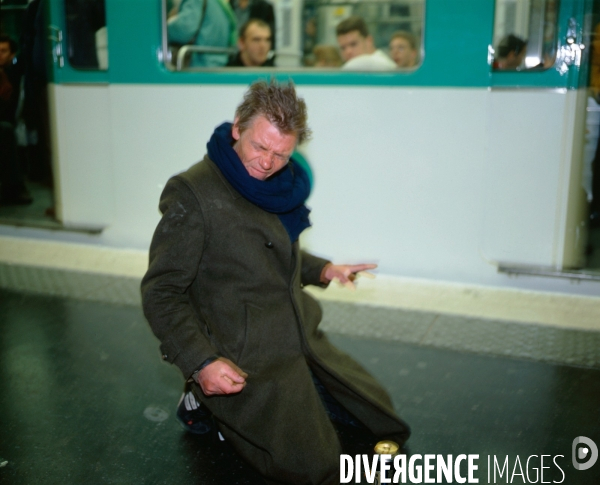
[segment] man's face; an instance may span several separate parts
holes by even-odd
[[[295,148],[297,139],[296,135],[290,134],[283,134],[263,116],[259,115],[254,119],[246,130],[240,133],[238,123],[238,118],[235,119],[232,131],[232,135],[235,142],[233,147],[251,177],[260,180],[265,180],[286,166]]]
[[[360,55],[372,53],[372,40],[370,36],[364,37],[356,30],[338,36],[337,39],[343,59],[347,61]]]
[[[239,40],[239,46],[243,62],[248,66],[261,66],[267,59],[268,54],[271,48],[271,31],[269,27],[265,27],[254,23],[247,27],[244,37]]]
[[[5,67],[11,64],[15,54],[11,52],[10,48],[10,44],[7,42],[0,42],[0,67]]]
[[[409,42],[406,39],[399,37],[391,39],[389,47],[391,56],[398,67],[403,68],[414,67],[416,60],[416,51],[412,49]]]

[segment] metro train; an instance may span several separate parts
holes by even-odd
[[[202,158],[213,127],[231,118],[247,86],[256,79],[274,77],[282,81],[292,80],[307,103],[314,138],[299,149],[309,161],[315,179],[310,204],[313,227],[302,236],[303,244],[318,254],[341,261],[377,261],[382,274],[495,286],[598,294],[598,282],[586,277],[577,287],[568,280],[538,277],[545,271],[559,276],[584,267],[588,240],[588,201],[584,180],[588,105],[588,65],[595,4],[592,0],[364,0],[273,1],[276,21],[276,68],[192,68],[177,62],[166,39],[166,0],[104,0],[106,25],[96,31],[97,65],[77,65],[77,44],[69,30],[66,0],[47,0],[48,16],[49,96],[56,217],[65,231],[31,231],[33,237],[82,241],[81,231],[90,231],[84,241],[107,247],[146,249],[159,218],[158,199],[167,179]],[[335,44],[335,24],[352,13],[365,15],[379,48],[386,49],[390,33],[398,29],[410,30],[421,39],[419,64],[411,69],[382,72],[355,72],[304,66],[314,43]],[[493,67],[495,45],[509,32],[528,40],[527,56],[521,69],[499,70]],[[26,230],[2,225],[0,235],[27,235]],[[524,274],[511,278],[510,267]]]

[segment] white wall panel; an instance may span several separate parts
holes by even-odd
[[[53,116],[51,123],[52,128],[55,190],[57,201],[57,216],[66,227],[97,229],[106,227],[114,221],[113,169],[111,143],[111,118],[108,86],[72,85],[49,85],[49,93]]]
[[[485,90],[396,90],[388,88],[320,88],[300,87],[300,91],[307,101],[311,126],[314,131],[313,140],[304,148],[314,169],[316,184],[310,203],[314,225],[304,242],[316,251],[339,260],[377,259],[386,273],[468,278],[481,263],[478,253],[482,169],[485,134]],[[158,219],[157,203],[162,188],[169,176],[183,170],[203,156],[206,142],[217,123],[231,119],[244,90],[240,87],[220,87],[190,86],[173,88],[166,86],[129,87],[111,85],[112,125],[118,221],[106,236],[140,247],[147,245]]]
[[[593,284],[572,286],[568,282],[537,278],[517,279],[497,273],[494,260],[535,263],[551,261],[556,240],[557,192],[561,178],[560,159],[565,115],[562,94],[546,92],[490,92],[484,89],[469,89],[299,86],[299,92],[307,101],[314,137],[303,149],[314,168],[315,186],[309,202],[314,226],[303,235],[303,244],[319,254],[341,261],[377,261],[382,274],[499,286],[593,294]],[[57,92],[59,117],[68,123],[60,128],[60,176],[66,214],[112,210],[113,218],[100,236],[86,238],[73,234],[72,239],[106,246],[146,249],[159,218],[158,200],[167,179],[202,158],[214,126],[231,119],[246,87],[242,86],[176,85],[113,85],[98,88],[63,86]],[[24,231],[32,237],[69,240],[69,235]],[[502,116],[491,119],[489,109],[494,109]],[[87,190],[79,190],[95,180],[101,181]],[[6,229],[0,227],[0,233],[16,235]],[[83,160],[75,169],[72,161]]]
[[[490,92],[489,103],[489,146],[487,150],[485,192],[485,213],[482,248],[487,257],[498,262],[561,268],[563,263],[565,242],[569,179],[573,157],[577,152],[573,144],[582,142],[573,133],[581,134],[581,130],[575,130],[574,121],[576,92],[567,92],[559,90],[532,91],[522,90],[499,90]]]
[[[115,200],[119,221],[106,235],[121,245],[147,247],[159,217],[158,204],[161,191],[169,177],[186,169],[205,155],[207,142],[215,127],[223,121],[230,119],[244,91],[243,87],[179,86],[145,86],[111,85],[112,120],[111,127],[115,151],[114,170],[116,183]]]
[[[315,168],[316,182],[315,193],[312,201],[315,225],[306,239],[314,249],[338,260],[367,258],[379,261],[383,272],[428,277],[464,278],[477,272],[481,262],[477,252],[480,211],[481,172],[485,134],[485,90],[393,89],[337,88],[303,88],[310,110],[315,136],[307,150]]]

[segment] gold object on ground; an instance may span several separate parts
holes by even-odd
[[[377,454],[385,454],[395,456],[399,451],[399,446],[396,442],[389,440],[379,441],[375,446],[374,451]]]

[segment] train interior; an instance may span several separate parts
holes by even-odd
[[[157,353],[158,340],[151,334],[140,307],[139,279],[148,261],[145,253],[89,253],[86,248],[57,249],[41,240],[4,244],[0,249],[0,467],[1,484],[53,483],[252,484],[265,483],[255,470],[214,432],[202,436],[185,433],[174,416],[184,380],[175,367],[163,364]],[[390,391],[397,413],[411,425],[414,434],[403,451],[408,456],[478,454],[478,483],[524,483],[549,482],[577,485],[600,483],[600,464],[582,472],[575,466],[575,437],[587,436],[600,446],[600,333],[597,326],[600,312],[596,297],[536,293],[535,298],[515,291],[492,293],[466,286],[441,286],[419,293],[407,286],[393,305],[380,307],[336,296],[345,290],[333,288],[334,298],[316,291],[325,315],[322,326],[336,346],[352,355]],[[398,30],[410,32],[418,41],[419,60],[406,70],[417,70],[426,55],[426,0],[352,1],[306,0],[299,13],[302,44],[286,50],[285,34],[279,31],[273,55],[284,72],[306,71],[317,65],[316,46],[337,44],[331,26],[354,13],[366,18],[377,46],[389,54],[388,38]],[[21,202],[0,204],[0,225],[88,235],[99,231],[66,227],[57,215],[47,96],[40,95],[34,109],[21,106],[21,118],[15,127],[16,151],[26,190]],[[580,186],[584,186],[588,208],[582,232],[587,238],[581,263],[573,267],[545,268],[540,275],[572,280],[600,279],[600,161],[600,95],[590,88]],[[78,70],[108,70],[107,27],[103,1],[63,0],[69,63]],[[552,34],[553,0],[497,0],[494,48],[508,32],[530,39],[536,4],[546,8],[540,22]],[[0,31],[16,39],[25,39],[29,0],[2,0]],[[549,68],[557,54],[554,45],[541,38],[535,54],[528,54],[514,70]],[[164,60],[169,70],[194,70],[194,56],[204,51],[166,45]],[[338,432],[346,453],[372,453],[372,436],[341,426]],[[596,25],[600,25],[600,0],[594,0],[585,35],[592,47]],[[176,0],[163,1],[163,21],[178,4]],[[58,264],[53,267],[37,257],[42,253]],[[494,51],[490,45],[490,70],[494,69]],[[466,461],[459,466],[464,477],[467,473]],[[519,12],[527,9],[527,23]],[[354,483],[369,483],[364,476]],[[360,282],[369,292],[369,281]]]

